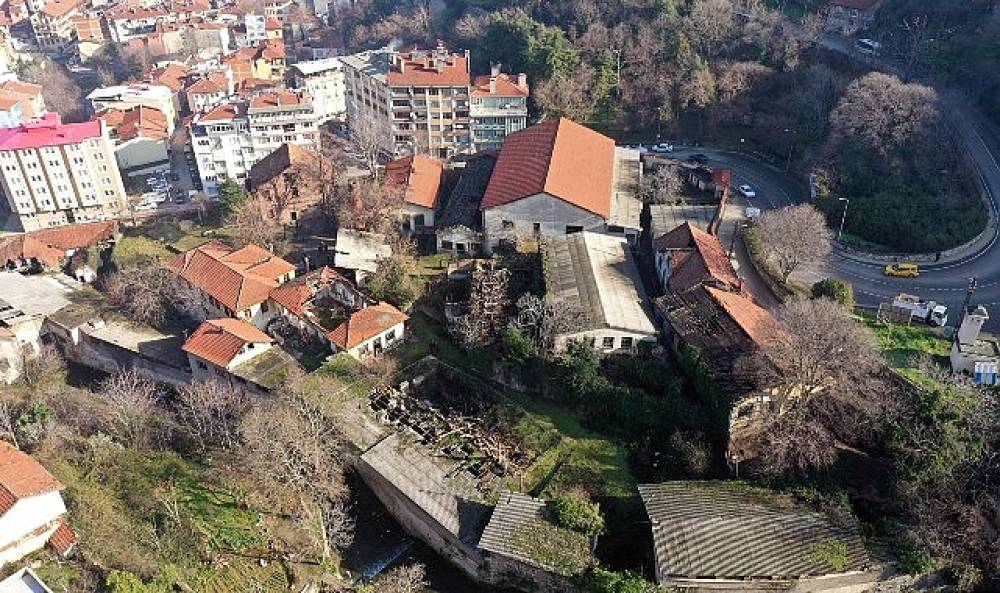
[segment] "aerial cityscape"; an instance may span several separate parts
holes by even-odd
[[[1000,584],[1000,0],[0,0],[0,593],[739,593],[990,592]]]

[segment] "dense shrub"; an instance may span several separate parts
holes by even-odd
[[[836,302],[842,305],[849,310],[853,309],[855,301],[853,287],[849,282],[834,278],[826,278],[815,283],[811,288],[811,296],[813,299],[822,298],[827,298]]]
[[[597,535],[603,533],[605,529],[604,520],[598,505],[576,496],[564,496],[552,501],[552,507],[555,513],[556,521],[560,526],[589,535]]]

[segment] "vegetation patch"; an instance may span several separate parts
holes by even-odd
[[[161,241],[143,236],[138,235],[134,236],[124,236],[116,243],[112,251],[112,259],[119,268],[138,267],[148,266],[170,258],[174,255]]]
[[[561,574],[569,576],[582,572],[591,562],[589,538],[584,534],[559,527],[541,518],[536,518],[527,522],[512,534],[512,542],[516,549],[530,555],[530,559]]]

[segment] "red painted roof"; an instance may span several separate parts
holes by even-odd
[[[236,251],[218,242],[211,242],[180,254],[167,262],[167,266],[191,284],[213,297],[234,312],[242,311],[267,299],[269,292],[279,284],[278,279],[295,270],[294,265],[252,244]]]
[[[63,16],[68,13],[77,8],[82,4],[82,0],[49,0],[42,8],[42,12],[51,17],[56,18]]]
[[[490,96],[507,97],[527,97],[529,94],[529,89],[527,85],[523,86],[518,85],[516,76],[501,73],[495,77],[496,81],[495,91],[490,93],[490,85],[491,75],[482,75],[476,76],[473,84],[472,95],[475,97],[486,97]]]
[[[182,350],[225,369],[247,344],[254,343],[273,343],[275,340],[254,326],[243,320],[230,318],[204,321],[197,329],[183,344]]]
[[[706,280],[714,280],[737,289],[742,285],[734,270],[728,256],[717,237],[710,235],[688,222],[655,239],[654,246],[657,251],[670,249],[691,250],[690,256],[682,256],[672,263],[671,290],[683,291]]]
[[[314,271],[285,283],[271,291],[270,298],[291,312],[301,317],[305,315],[305,306],[319,291],[321,287],[329,284],[335,280],[340,280],[349,283],[347,279],[331,268],[325,266]]]
[[[20,499],[36,496],[63,489],[63,485],[40,464],[30,456],[4,441],[0,441],[0,515],[4,514]]]
[[[0,150],[20,150],[79,143],[90,138],[98,138],[102,136],[101,123],[96,121],[68,124],[61,123],[60,116],[56,113],[47,113],[40,121],[28,123],[15,128],[0,129]]]
[[[408,321],[409,317],[389,303],[382,302],[378,304],[365,308],[353,313],[347,320],[326,335],[341,349],[346,350],[357,346],[402,322]]]
[[[390,68],[387,74],[387,81],[390,86],[469,86],[469,81],[468,61],[464,55],[454,54],[448,54],[444,60],[438,60],[439,67],[435,67],[434,50],[426,51],[415,51],[409,52],[401,52],[394,54],[393,58],[401,60],[402,68],[390,58]]]
[[[436,207],[444,169],[442,164],[435,159],[424,155],[414,155],[395,159],[386,165],[385,172],[388,179],[397,184],[405,186],[404,201],[408,203],[432,209]]]
[[[768,344],[779,338],[785,334],[781,327],[770,313],[744,294],[726,291],[706,286],[708,292],[740,327],[749,338],[759,346]]]
[[[509,135],[504,142],[481,204],[482,209],[492,208],[540,193],[547,193],[605,218],[610,216],[615,153],[614,140],[565,118],[558,118],[539,123]]]

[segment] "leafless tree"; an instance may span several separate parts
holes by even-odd
[[[156,383],[139,375],[134,369],[120,371],[104,380],[98,388],[99,395],[108,403],[111,415],[111,431],[124,445],[144,446],[149,443],[159,415],[157,405],[162,395],[160,389]]]
[[[183,430],[187,432],[204,448],[215,446],[229,448],[237,444],[239,436],[239,424],[249,405],[249,401],[245,392],[232,386],[227,382],[212,379],[183,386],[178,391],[176,409],[177,419]]]
[[[556,336],[566,333],[579,324],[584,313],[578,307],[557,302],[553,299],[542,297],[529,293],[524,293],[518,300],[516,304],[517,312],[512,322],[515,327],[535,339],[540,348],[546,351],[550,351],[554,348]]]
[[[311,552],[325,561],[331,557],[335,550],[339,550],[349,547],[353,541],[354,521],[344,500],[344,496],[333,499],[317,500],[305,498],[296,513],[295,518],[296,523],[309,540],[312,548]]]
[[[639,194],[645,202],[655,204],[671,203],[677,200],[678,195],[683,187],[683,181],[676,166],[661,166],[649,175],[643,177],[640,183]]]
[[[232,226],[234,238],[242,245],[252,244],[264,247],[272,251],[281,251],[278,245],[282,240],[284,231],[279,218],[280,214],[275,211],[274,204],[267,194],[260,192],[254,192],[236,210],[233,215]]]
[[[360,593],[422,593],[430,585],[426,580],[424,567],[420,563],[398,567],[378,577],[371,583],[361,588]]]
[[[691,4],[689,14],[683,22],[685,30],[699,54],[709,56],[719,54],[725,47],[726,43],[732,36],[736,30],[737,18],[736,11],[732,0],[694,0]]]
[[[44,344],[36,351],[29,346],[23,346],[21,352],[21,371],[22,379],[27,386],[35,387],[44,382],[52,379],[65,370],[65,361],[56,347],[50,344]]]
[[[0,439],[12,443],[16,449],[19,445],[15,428],[18,415],[16,411],[15,407],[12,403],[4,401],[0,401]]]
[[[566,75],[558,74],[550,79],[537,83],[533,92],[534,99],[546,117],[565,117],[578,121],[586,121],[590,119],[596,108],[599,97],[595,96],[593,83],[595,74],[593,68],[584,64],[577,68],[570,74]]]
[[[804,204],[767,211],[761,215],[757,228],[764,253],[777,267],[785,281],[801,265],[818,261],[825,257],[831,250],[832,235],[827,227],[824,216],[812,205]]]
[[[199,305],[200,301],[196,292],[184,283],[171,271],[158,265],[147,267],[137,267],[121,269],[102,280],[102,288],[109,303],[120,307],[135,320],[155,326],[163,326],[169,317],[178,316],[188,317],[195,322],[203,320],[205,314]]]
[[[84,103],[83,91],[70,76],[63,67],[49,59],[39,59],[24,68],[20,73],[20,77],[25,81],[41,85],[43,98],[46,108],[51,111],[60,113],[65,121],[84,121],[87,116],[86,110],[81,107]]]
[[[867,436],[880,430],[880,421],[893,407],[894,388],[885,379],[884,369],[871,332],[857,322],[838,304],[826,299],[788,302],[778,313],[781,330],[753,356],[749,366],[755,373],[759,391],[771,402],[750,439],[755,443],[751,448],[759,452],[766,471],[775,474],[828,466],[836,458],[836,447],[845,442],[863,446]]]
[[[338,218],[340,225],[344,227],[388,236],[399,231],[398,209],[402,206],[403,188],[388,181],[368,180],[358,180],[349,186],[339,195]]]

